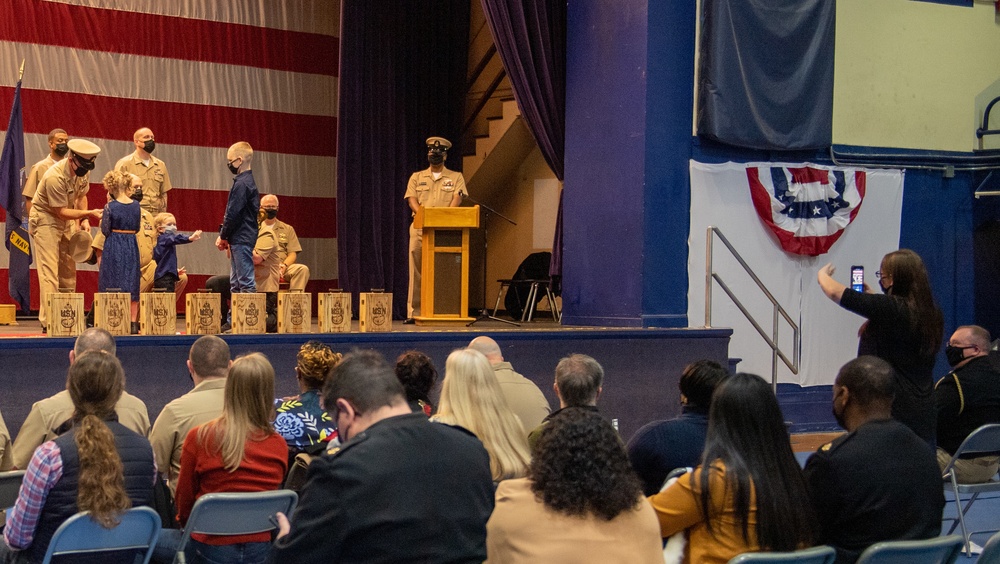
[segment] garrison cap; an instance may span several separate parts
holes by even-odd
[[[89,159],[97,156],[101,152],[101,148],[93,142],[83,139],[72,139],[68,141],[68,147],[70,151],[82,158]]]
[[[426,140],[426,144],[429,149],[433,149],[442,150],[446,151],[452,147],[452,143],[446,139],[442,137],[430,137]]]

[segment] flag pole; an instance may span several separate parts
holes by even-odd
[[[20,66],[19,73],[18,82],[20,82],[23,76],[24,69],[25,63],[25,59],[22,59],[22,62]]]

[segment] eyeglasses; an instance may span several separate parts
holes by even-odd
[[[876,277],[880,279],[883,278],[883,274],[881,270],[879,270],[875,272],[876,276]]]

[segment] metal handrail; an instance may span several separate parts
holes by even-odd
[[[706,261],[705,328],[711,328],[713,281],[717,282],[772,350],[772,390],[777,393],[777,362],[779,358],[794,374],[798,374],[800,357],[801,339],[799,327],[792,319],[720,230],[714,226],[709,226],[706,231]],[[772,325],[772,336],[768,336],[760,325],[713,268],[713,248],[714,238],[713,234],[718,236],[733,256],[765,295],[773,306]],[[792,361],[781,351],[778,345],[779,314],[793,329],[793,344]]]

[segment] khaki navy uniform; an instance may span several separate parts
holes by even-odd
[[[48,169],[43,176],[32,201],[32,207],[29,217],[29,233],[34,240],[34,251],[39,287],[39,319],[43,328],[47,326],[47,297],[49,293],[57,293],[60,287],[76,290],[76,264],[70,252],[70,237],[79,227],[79,220],[62,220],[56,214],[54,208],[87,209],[86,196],[89,190],[89,173],[81,177],[77,177],[71,167],[70,159],[66,158]]]
[[[255,264],[254,267],[256,288],[257,292],[266,293],[276,293],[279,289],[280,268],[279,249],[274,230],[266,228],[262,223],[253,252],[264,260],[259,264]]]
[[[525,430],[525,437],[531,431],[540,425],[551,412],[551,407],[540,389],[535,383],[513,370],[512,365],[508,362],[501,362],[493,366],[494,373],[500,385],[501,390],[511,410],[518,416]]]
[[[157,467],[167,480],[172,492],[176,491],[180,468],[180,462],[183,443],[190,430],[220,416],[222,412],[226,378],[210,378],[202,382],[189,392],[168,403],[159,414],[149,435]]]
[[[64,389],[51,397],[38,401],[33,405],[18,434],[13,446],[13,461],[16,468],[25,469],[37,447],[43,443],[52,440],[58,436],[57,429],[72,418],[75,409],[68,391]],[[143,437],[148,436],[150,429],[150,423],[146,406],[142,400],[124,391],[115,408],[119,423]]]
[[[404,199],[415,197],[419,205],[425,207],[449,207],[456,193],[464,196],[468,195],[463,174],[444,167],[441,172],[440,177],[435,180],[430,168],[411,174]],[[417,228],[411,223],[409,231],[409,283],[407,314],[410,318],[420,316],[420,310],[422,243],[422,230]]]
[[[133,174],[142,179],[143,198],[140,204],[143,209],[147,210],[154,216],[159,213],[167,211],[167,193],[172,187],[167,169],[163,161],[151,155],[147,166],[134,151],[133,153],[118,160],[114,169]]]
[[[12,442],[9,432],[1,413],[0,416],[0,472],[12,470]]]
[[[289,253],[302,253],[302,248],[293,226],[276,219],[273,228],[277,241],[279,262],[284,262]],[[284,278],[289,284],[289,289],[304,291],[310,277],[310,271],[308,266],[296,262],[286,266]]]
[[[34,164],[31,168],[27,176],[22,192],[23,198],[32,199],[35,194],[43,176],[48,169],[58,161],[52,158],[51,152],[44,159]]]

